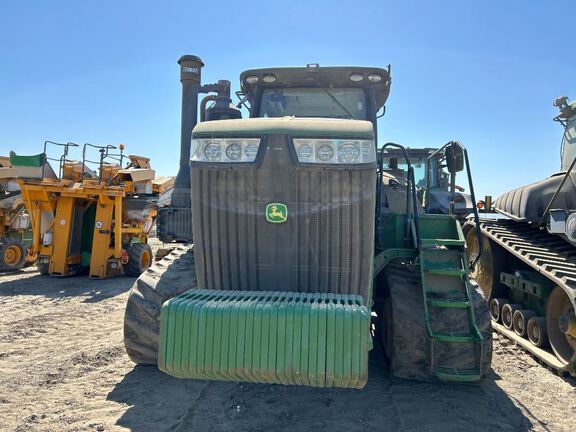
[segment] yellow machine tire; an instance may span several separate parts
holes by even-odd
[[[19,270],[24,266],[27,252],[25,246],[17,240],[8,237],[0,238],[0,271],[10,272]]]
[[[129,245],[126,249],[129,258],[128,263],[124,265],[124,273],[128,276],[139,276],[151,266],[153,262],[153,255],[151,247],[146,243],[134,243]]]
[[[124,340],[126,352],[131,360],[135,363],[143,365],[157,365],[161,307],[165,301],[193,288],[197,288],[196,271],[192,246],[179,246],[163,259],[153,265],[137,279],[130,291],[126,307],[124,319]]]
[[[48,275],[49,273],[49,259],[45,260],[46,257],[39,257],[36,262],[36,267],[38,271],[41,275]]]

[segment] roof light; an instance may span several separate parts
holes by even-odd
[[[255,84],[259,80],[258,76],[249,76],[246,78],[246,82],[249,84]]]
[[[276,81],[276,76],[272,74],[268,74],[270,75],[264,75],[263,80],[264,82],[268,83],[272,83]]]
[[[368,75],[368,80],[372,82],[380,82],[382,79],[382,77],[378,74],[373,73]]]
[[[349,79],[354,82],[358,82],[363,80],[364,78],[365,77],[361,74],[357,73],[354,73],[350,75]]]

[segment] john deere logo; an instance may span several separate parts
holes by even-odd
[[[288,216],[288,212],[286,204],[281,203],[269,203],[266,208],[266,220],[271,223],[281,223],[286,222]]]

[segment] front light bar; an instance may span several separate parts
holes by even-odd
[[[322,164],[363,164],[376,162],[376,154],[374,141],[365,139],[293,139],[294,146],[299,163]]]
[[[260,144],[260,138],[194,138],[192,141],[192,155],[191,160],[195,162],[228,163],[255,162]]]

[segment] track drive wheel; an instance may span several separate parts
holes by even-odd
[[[126,249],[129,258],[128,263],[124,265],[124,271],[127,276],[139,276],[151,266],[153,259],[153,255],[151,247],[146,243],[131,243]]]
[[[483,236],[483,253],[469,276],[476,281],[482,290],[485,296],[489,300],[495,297],[506,297],[506,287],[500,283],[500,274],[504,269],[504,265],[506,261],[506,253],[501,247],[485,236]],[[468,259],[470,260],[479,253],[479,243],[475,226],[469,226],[466,236],[466,251]]]
[[[124,319],[124,342],[127,353],[131,360],[138,364],[157,365],[161,307],[165,301],[181,294],[186,291],[197,287],[195,263],[192,246],[180,246],[160,261],[154,264],[137,279],[130,291],[126,307]]]
[[[22,243],[12,238],[5,237],[0,239],[0,271],[16,271],[21,269],[25,265],[26,249]]]
[[[576,345],[576,318],[574,308],[569,298],[564,290],[557,285],[552,291],[547,304],[546,321],[546,326],[551,347],[559,360],[565,364],[569,364],[572,361],[576,361],[575,357]]]
[[[428,346],[428,336],[424,318],[424,307],[419,275],[400,260],[390,263],[384,271],[389,294],[385,302],[382,337],[385,353],[388,359],[391,373],[396,377],[424,381],[434,381],[429,371]],[[471,293],[476,323],[484,338],[481,363],[482,372],[482,379],[486,376],[490,369],[492,355],[492,332],[490,314],[487,303],[476,284],[472,284],[472,289]],[[475,363],[475,359],[470,358],[471,350],[465,350],[454,357],[452,362],[456,365]],[[450,325],[455,323],[446,323]]]

